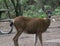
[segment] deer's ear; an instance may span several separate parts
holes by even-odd
[[[54,19],[51,20],[54,22],[56,22],[56,20]]]

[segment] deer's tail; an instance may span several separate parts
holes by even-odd
[[[10,20],[10,26],[11,28],[9,32],[7,33],[10,34],[13,30],[13,22],[14,21]]]

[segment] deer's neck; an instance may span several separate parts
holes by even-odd
[[[49,26],[51,22],[51,18],[44,18],[45,21],[48,25]]]

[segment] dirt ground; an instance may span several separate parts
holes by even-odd
[[[46,32],[42,34],[42,37],[43,37],[43,46],[60,46],[60,17],[57,17],[57,18],[56,17],[53,17],[53,18],[56,18],[56,22],[54,22],[52,21],[50,26],[51,28],[48,28]],[[18,42],[19,42],[19,46],[34,46],[34,42],[35,42],[35,34],[25,34],[25,33],[22,33],[22,35],[19,37],[19,41]],[[14,43],[13,43],[13,38],[15,35],[16,34],[16,29],[14,27],[13,32],[11,34],[0,34],[0,46],[14,46]],[[1,25],[0,25],[0,30],[5,32],[9,32],[10,29],[10,27],[9,27],[9,23],[4,22],[4,23],[0,22]],[[39,42],[39,38],[37,43],[37,46],[41,46],[40,42]],[[57,19],[57,18],[59,18]]]

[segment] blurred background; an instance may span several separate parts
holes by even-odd
[[[0,19],[14,18],[18,16],[26,16],[36,18],[36,17],[39,18],[43,18],[47,15],[46,14],[42,9],[43,5],[47,11],[48,9],[52,10],[52,15],[57,16],[55,15],[60,15],[60,0],[0,0]],[[4,14],[4,12],[5,12],[5,13]]]

